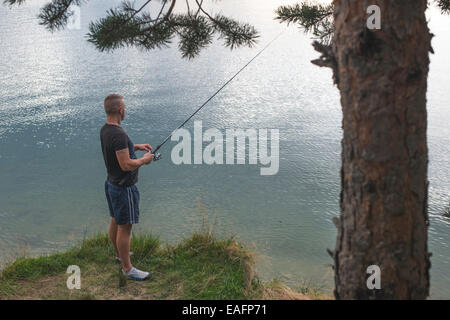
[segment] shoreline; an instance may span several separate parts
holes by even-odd
[[[115,263],[113,250],[107,234],[98,234],[85,239],[75,246],[63,251],[35,257],[21,257],[10,263],[0,271],[0,299],[78,299],[87,300],[146,299],[181,299],[194,300],[198,299],[211,300],[219,299],[228,300],[274,299],[291,300],[332,299],[317,289],[303,287],[297,292],[279,281],[262,282],[254,272],[254,254],[232,238],[218,239],[209,233],[195,233],[178,243],[162,245],[160,239],[148,234],[133,235],[131,246],[133,264],[142,269],[152,271],[152,277],[145,281],[137,281],[127,280],[120,272],[120,266]],[[74,265],[80,268],[80,289],[68,289],[67,281],[72,274],[67,273],[67,268]]]

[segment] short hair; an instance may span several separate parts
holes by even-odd
[[[119,108],[123,105],[124,97],[118,94],[110,94],[105,98],[104,103],[104,107],[106,114],[110,115],[118,113]]]

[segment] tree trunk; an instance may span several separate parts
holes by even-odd
[[[330,53],[336,82],[340,91],[343,114],[342,164],[341,175],[340,218],[335,221],[338,228],[336,248],[332,254],[335,261],[335,298],[340,299],[425,299],[429,293],[429,272],[430,264],[427,246],[427,164],[428,160],[426,134],[427,124],[426,101],[427,78],[429,66],[430,35],[425,18],[426,0],[381,0],[371,1],[335,0],[335,34]],[[381,30],[369,30],[366,26],[367,17],[366,8],[372,4],[377,4],[381,9]],[[381,271],[381,289],[368,289],[366,282],[369,276],[366,269],[371,265],[378,265]]]

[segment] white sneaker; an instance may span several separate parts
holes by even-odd
[[[123,270],[122,269],[123,274],[128,276],[130,279],[138,281],[142,281],[150,277],[150,272],[148,272],[142,271],[134,267],[133,267],[127,272],[126,272]]]

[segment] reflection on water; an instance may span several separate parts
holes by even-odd
[[[67,247],[86,233],[105,231],[108,215],[103,189],[105,172],[97,134],[104,121],[102,102],[107,93],[119,92],[125,95],[129,111],[124,126],[135,142],[156,145],[269,41],[284,28],[273,21],[273,11],[279,1],[270,0],[256,6],[254,0],[239,1],[239,13],[234,9],[238,0],[219,2],[222,11],[254,24],[262,33],[258,47],[241,49],[231,52],[216,43],[193,61],[182,60],[176,49],[148,52],[129,49],[107,54],[98,53],[84,39],[88,21],[103,14],[112,1],[94,1],[81,10],[83,30],[48,33],[34,19],[41,0],[10,12],[5,6],[0,8],[1,47],[0,82],[1,89],[0,110],[0,203],[0,256],[3,260],[20,245],[36,253]],[[338,91],[332,84],[330,71],[313,66],[309,61],[316,57],[307,38],[295,28],[290,28],[199,114],[205,128],[275,128],[280,130],[280,170],[277,176],[260,176],[258,166],[175,166],[169,161],[170,143],[162,150],[166,159],[141,170],[139,186],[141,193],[141,222],[138,232],[151,231],[169,241],[175,241],[201,226],[205,214],[219,233],[236,235],[259,253],[258,270],[264,279],[281,278],[294,286],[302,279],[330,288],[332,284],[331,260],[324,249],[334,247],[336,233],[330,219],[338,213],[341,119]],[[450,221],[441,214],[449,202],[450,178],[448,155],[450,115],[446,109],[450,96],[447,86],[450,63],[444,54],[448,51],[443,37],[450,29],[436,12],[431,13],[431,29],[436,35],[429,82],[430,218],[430,249],[433,253],[431,276],[433,298],[450,298],[449,256]]]

